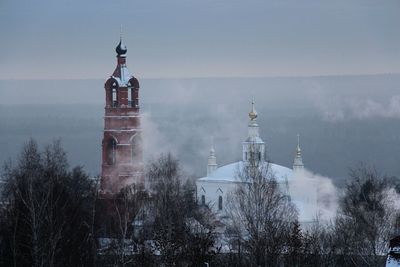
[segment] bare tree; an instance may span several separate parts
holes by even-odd
[[[190,217],[186,219],[187,232],[186,233],[186,245],[184,250],[186,255],[186,261],[189,266],[203,266],[207,262],[212,263],[215,257],[220,251],[220,247],[217,247],[216,224],[215,225],[216,220],[215,215],[210,208],[206,207],[196,207]]]
[[[140,229],[135,229],[139,221],[141,225],[143,220],[141,213],[144,207],[144,203],[147,199],[146,194],[143,190],[138,190],[137,186],[133,184],[122,189],[120,193],[113,197],[113,215],[115,218],[115,237],[116,237],[110,245],[109,249],[115,257],[114,265],[123,266],[132,265],[135,261],[135,254],[137,254],[138,236],[134,234]]]
[[[317,217],[315,222],[309,227],[305,230],[302,231],[302,243],[300,259],[300,264],[296,266],[313,266],[317,267],[322,266],[343,266],[341,265],[336,265],[336,261],[337,257],[334,242],[335,234],[333,228],[335,227],[330,223],[321,223],[318,217]]]
[[[180,172],[177,160],[169,154],[165,156],[163,155],[158,159],[150,163],[147,170],[147,176],[150,183],[150,187],[152,198],[152,215],[154,219],[153,227],[153,238],[156,247],[160,254],[162,263],[166,264],[167,266],[176,264],[183,259],[182,250],[184,242],[184,238],[183,234],[185,229],[184,220],[184,216],[185,204],[182,200],[182,190],[180,182]]]
[[[388,248],[388,241],[393,234],[396,218],[400,212],[394,208],[389,196],[391,186],[387,182],[386,178],[378,174],[377,171],[364,165],[350,171],[350,180],[345,189],[344,194],[340,201],[340,208],[335,223],[336,228],[335,230],[337,253],[343,256],[341,260],[343,264],[352,264],[360,266],[377,266],[382,263],[380,257],[386,253]]]
[[[188,183],[184,187],[181,182],[182,176],[177,160],[169,154],[163,155],[157,160],[150,163],[147,172],[147,176],[151,184],[153,227],[153,240],[157,249],[160,253],[161,260],[160,264],[167,266],[199,265],[203,262],[210,259],[217,253],[213,248],[215,241],[215,237],[213,221],[213,217],[210,211],[202,210],[196,206],[193,188]]]
[[[93,200],[92,196],[93,188],[86,174],[79,168],[69,171],[65,153],[62,149],[59,140],[53,143],[40,152],[35,141],[30,140],[24,147],[18,161],[18,165],[14,167],[10,165],[6,166],[4,170],[6,185],[4,196],[7,203],[4,210],[5,220],[2,226],[6,237],[6,231],[12,235],[5,239],[11,241],[9,245],[12,251],[11,255],[14,266],[60,266],[90,264],[93,256],[91,247],[94,240],[90,236],[90,222],[91,218],[90,207]]]
[[[243,168],[239,170],[237,174],[240,181],[237,186],[235,192],[229,197],[228,206],[228,212],[230,219],[229,229],[236,235],[240,242],[244,253],[248,255],[250,260],[249,264],[256,266],[273,266],[277,265],[281,256],[285,251],[291,230],[291,226],[297,219],[297,212],[295,207],[290,201],[288,197],[282,191],[272,171],[268,162],[260,161],[257,151],[251,151],[249,154],[249,161],[245,162]]]

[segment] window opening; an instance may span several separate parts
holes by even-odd
[[[219,196],[218,203],[218,209],[221,210],[222,210],[223,206],[223,200],[222,196]]]
[[[113,88],[112,91],[112,107],[117,107],[118,105],[117,93],[117,89],[115,88]]]
[[[132,87],[130,83],[129,82],[127,87],[128,93],[128,107],[132,107],[134,106],[134,102],[132,97],[133,97]]]
[[[115,139],[111,138],[108,142],[107,147],[107,163],[110,165],[114,165],[116,161],[116,143]]]

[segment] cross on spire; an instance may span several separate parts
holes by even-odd
[[[298,140],[297,145],[299,148],[300,146],[300,134],[297,134],[297,142]]]
[[[255,121],[257,117],[257,113],[255,109],[254,96],[252,98],[252,109],[250,113],[249,114],[250,119],[251,121]]]
[[[297,134],[297,144],[295,156],[294,160],[293,169],[296,170],[304,168],[304,165],[302,161],[302,158],[300,144],[300,134]]]
[[[125,55],[127,51],[127,49],[124,43],[123,42],[122,38],[123,34],[122,29],[122,23],[120,26],[120,41],[116,48],[116,51],[118,56]]]
[[[212,153],[213,155],[215,151],[214,146],[214,138],[215,137],[211,136],[211,144],[210,155]]]
[[[214,139],[212,135],[211,137],[211,146],[210,153],[208,157],[207,172],[207,176],[208,176],[214,171],[218,168],[217,162],[215,154],[214,145]]]

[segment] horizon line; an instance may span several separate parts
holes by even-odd
[[[335,77],[339,77],[362,76],[375,76],[396,75],[400,75],[400,72],[383,72],[381,73],[365,73],[343,74],[326,74],[304,75],[267,75],[245,76],[202,76],[180,77],[142,77],[139,79],[152,80],[178,80],[201,79],[238,79],[248,79],[271,78],[312,78]],[[112,76],[107,76],[107,78],[102,77],[92,78],[56,78],[0,78],[0,81],[58,81],[62,80],[66,81],[81,80],[106,80]],[[134,77],[138,78],[137,76]]]

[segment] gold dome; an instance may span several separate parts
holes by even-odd
[[[255,120],[257,117],[257,113],[254,111],[256,110],[252,110],[249,114],[249,116],[251,120]]]
[[[250,113],[249,112],[249,116],[252,121],[256,119],[257,117],[257,113],[254,106],[254,100],[253,98],[252,105],[252,109]]]

